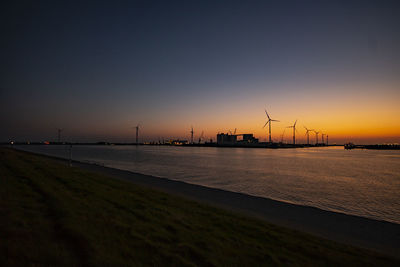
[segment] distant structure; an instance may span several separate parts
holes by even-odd
[[[244,138],[241,140],[237,142],[241,143],[258,143],[259,141],[258,139],[253,136],[253,134],[242,134],[240,135]]]
[[[204,131],[203,130],[199,138],[198,143],[199,144],[200,144],[202,140],[204,135]]]
[[[217,144],[220,145],[231,145],[236,144],[237,140],[237,135],[230,134],[226,133],[227,134],[222,133],[218,133],[220,134],[217,134]]]
[[[286,129],[285,127],[281,136],[280,143],[283,143],[284,136]]]
[[[60,128],[57,129],[58,135],[58,143],[62,142],[61,141],[61,132],[64,130]]]
[[[240,134],[221,133],[217,134],[217,144],[220,145],[236,145],[255,144],[259,142],[260,141],[256,138],[255,138],[253,134]],[[240,140],[238,140],[238,136],[240,136],[243,138]]]
[[[327,134],[321,133],[322,143],[323,144],[325,144],[324,140],[324,136]]]
[[[292,126],[288,126],[287,128],[293,128],[293,145],[297,144],[296,143],[295,136],[296,130],[297,118],[295,122]]]
[[[191,132],[190,130],[191,136],[191,144],[193,144],[193,139],[194,133],[193,126],[191,126]]]
[[[308,128],[304,126],[305,130],[306,128],[307,141],[307,145],[310,145],[309,140],[309,132],[311,131],[315,131],[312,129],[308,129]]]
[[[327,138],[326,144],[328,147],[329,143],[329,136],[327,134],[326,138]]]
[[[321,132],[313,130],[316,135],[316,144],[314,145],[318,145],[318,134]]]
[[[279,120],[275,120],[271,119],[269,115],[266,110],[265,108],[265,112],[266,114],[268,119],[267,121],[263,127],[264,129],[266,125],[269,124],[269,143],[272,143],[271,134],[271,123],[272,121],[279,122]]]
[[[188,143],[188,141],[186,140],[174,139],[172,139],[168,141],[164,144],[175,145],[187,145]]]
[[[141,123],[137,124],[136,128],[135,126],[136,130],[136,144],[138,144],[139,138],[138,140],[139,136],[139,132],[140,124]]]

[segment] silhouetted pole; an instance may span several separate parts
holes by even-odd
[[[57,129],[58,133],[58,143],[62,142],[61,141],[61,133],[62,129]]]
[[[293,143],[295,146],[296,141],[295,143],[295,127],[293,127]]]
[[[297,119],[294,124],[291,126],[286,127],[289,128],[293,128],[293,145],[297,144],[296,143],[295,135],[296,129]]]
[[[327,137],[326,143],[327,147],[329,145],[329,141],[327,140],[329,140],[329,136],[327,134],[326,139]]]
[[[324,144],[324,138],[325,134],[322,134],[322,144]]]
[[[138,138],[139,130],[139,126],[136,126],[136,144],[138,144]]]
[[[71,168],[72,164],[72,144],[70,144],[69,155],[69,165]]]
[[[193,144],[193,139],[194,131],[192,126],[191,129],[191,133],[190,131],[191,135],[191,144]]]
[[[279,142],[283,143],[283,140],[286,128],[285,128],[281,136],[281,141]]]
[[[271,122],[269,122],[269,143],[273,142],[271,140]]]

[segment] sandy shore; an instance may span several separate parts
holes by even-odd
[[[74,162],[74,166],[106,175],[112,177],[131,181],[135,183],[194,200],[242,213],[263,219],[271,223],[305,232],[342,243],[379,251],[384,254],[400,258],[400,225],[387,222],[322,210],[317,208],[297,205],[281,202],[265,198],[259,197],[196,185],[190,184],[184,182],[171,180],[164,178],[160,178],[92,164]]]

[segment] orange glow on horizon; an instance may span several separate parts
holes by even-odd
[[[228,133],[236,128],[238,133],[251,133],[262,142],[266,141],[268,134],[268,127],[262,128],[266,121],[265,107],[272,118],[281,121],[272,123],[272,140],[280,141],[284,132],[283,141],[292,143],[292,129],[285,128],[298,120],[296,138],[300,142],[306,142],[306,138],[304,126],[328,134],[330,143],[341,143],[349,141],[372,143],[400,143],[400,110],[398,103],[400,92],[395,85],[379,86],[380,90],[376,90],[377,86],[371,85],[354,85],[349,86],[325,88],[318,90],[314,88],[304,91],[274,96],[262,91],[257,94],[245,94],[231,95],[221,98],[216,98],[211,102],[204,103],[202,99],[179,103],[163,110],[152,110],[152,113],[135,113],[129,110],[123,109],[120,113],[108,114],[109,119],[105,122],[91,121],[85,129],[65,126],[78,137],[83,136],[90,140],[94,139],[109,141],[131,142],[135,140],[135,131],[134,127],[140,120],[142,127],[138,138],[143,141],[154,141],[172,139],[183,139],[190,140],[190,126],[194,127],[194,137],[196,141],[203,130],[207,141],[211,138],[215,141],[218,132]],[[315,142],[315,134],[310,132],[310,141]]]

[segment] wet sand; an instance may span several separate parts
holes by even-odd
[[[321,237],[342,243],[374,250],[384,254],[400,258],[400,225],[398,224],[328,211],[312,207],[291,204],[270,199],[238,193],[197,185],[189,184],[184,182],[135,173],[127,171],[91,164],[78,162],[74,162],[73,165],[86,170],[92,171],[115,178],[132,181],[133,183],[149,187],[186,198],[259,218],[271,223],[308,233]]]

